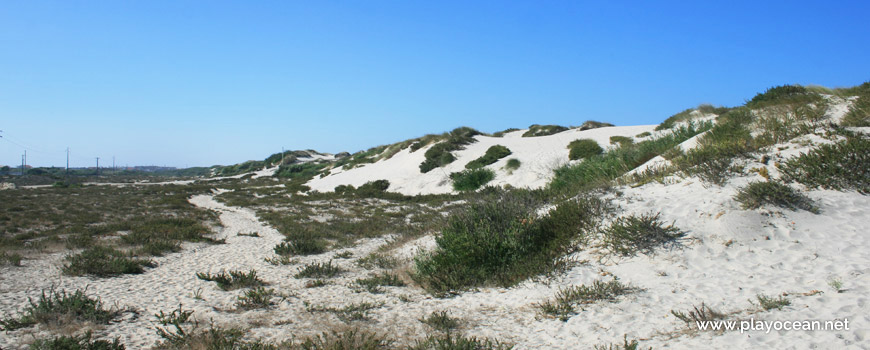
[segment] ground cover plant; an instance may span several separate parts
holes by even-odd
[[[660,219],[660,214],[642,214],[621,217],[617,219],[601,233],[601,247],[609,253],[621,256],[633,256],[639,253],[650,254],[657,248],[663,246],[672,246],[677,245],[679,241],[686,233],[672,225],[665,225]]]
[[[605,205],[595,198],[586,198],[564,202],[541,218],[536,215],[538,201],[529,192],[493,190],[493,194],[469,205],[466,209],[451,215],[446,226],[436,239],[437,247],[434,251],[417,257],[415,261],[415,279],[433,293],[440,293],[461,290],[472,286],[489,285],[508,286],[531,276],[551,271],[558,266],[557,258],[565,255],[597,222],[604,210]]]
[[[419,321],[423,323],[432,328],[441,332],[448,333],[453,331],[459,328],[461,324],[460,320],[450,316],[447,311],[434,311],[426,317],[419,319]]]
[[[297,278],[325,278],[334,277],[342,273],[343,271],[339,266],[333,265],[331,259],[329,262],[325,263],[316,262],[303,265],[294,276]]]
[[[101,301],[97,298],[88,297],[81,289],[70,293],[64,290],[57,291],[52,289],[48,291],[43,290],[39,299],[35,301],[29,298],[28,301],[29,305],[21,312],[17,318],[3,319],[0,323],[6,331],[27,327],[37,324],[56,325],[72,322],[92,322],[96,324],[106,324],[120,314],[120,310],[113,310],[105,309]]]
[[[571,142],[568,146],[569,152],[569,159],[571,160],[586,159],[593,156],[603,153],[603,149],[600,147],[596,141],[589,139],[580,139]]]
[[[360,278],[355,281],[356,284],[364,288],[371,293],[381,293],[384,291],[382,286],[399,286],[397,287],[405,286],[405,283],[395,274],[384,272],[384,273],[372,275],[366,278]]]
[[[511,158],[509,159],[508,159],[505,165],[505,169],[509,171],[513,171],[518,169],[521,165],[521,161],[519,159],[515,158]]]
[[[552,300],[548,300],[538,305],[542,312],[546,315],[558,318],[563,321],[567,321],[572,315],[576,314],[577,308],[583,305],[600,301],[614,301],[619,296],[632,292],[635,288],[628,286],[615,278],[606,282],[596,280],[590,285],[571,286],[560,290]]]
[[[467,145],[476,141],[473,136],[482,134],[478,131],[467,127],[463,127],[452,130],[448,135],[446,139],[434,145],[427,150],[425,154],[425,160],[419,166],[421,173],[425,173],[435,168],[444,166],[452,162],[456,159],[451,152],[462,149]]]
[[[75,265],[68,273],[79,275],[110,276],[117,274],[100,268],[98,262],[110,260],[117,264],[123,256],[136,260],[131,256],[140,256],[140,262],[152,256],[179,249],[178,242],[187,241],[218,243],[208,238],[211,233],[210,227],[220,224],[215,213],[198,208],[187,201],[191,195],[207,192],[208,188],[200,185],[153,185],[117,187],[113,186],[56,187],[0,191],[0,202],[5,203],[0,208],[0,253],[23,257],[40,253],[60,252],[69,249],[93,248],[67,258],[67,265]],[[103,240],[113,236],[120,236],[121,240]],[[134,268],[119,271],[139,271]],[[93,274],[88,270],[94,266]]]
[[[740,203],[742,208],[747,209],[756,209],[764,205],[768,204],[787,209],[794,210],[801,209],[815,213],[819,213],[819,209],[810,198],[803,194],[788,186],[775,181],[761,181],[759,182],[752,182],[744,187],[739,188],[734,199]]]
[[[118,337],[111,341],[105,340],[97,340],[93,339],[92,332],[89,331],[80,336],[69,336],[65,335],[57,337],[38,339],[33,342],[29,347],[30,350],[123,350],[127,348],[121,343]]]
[[[863,194],[870,194],[870,170],[867,166],[870,162],[870,139],[858,135],[832,145],[823,145],[806,153],[782,163],[779,168],[782,174],[782,179],[787,182],[797,182],[812,188],[823,188],[837,190],[855,190]]]
[[[470,169],[474,169],[481,168],[487,165],[492,164],[505,157],[513,153],[507,147],[499,145],[494,145],[487,149],[486,153],[482,156],[478,158],[473,160],[466,164],[465,168]]]
[[[127,254],[111,247],[99,246],[95,246],[77,254],[69,255],[64,259],[66,263],[63,265],[62,270],[64,274],[75,276],[79,276],[88,275],[100,277],[111,277],[126,274],[138,274],[143,273],[145,268],[155,266],[151,260],[134,258]]]
[[[551,135],[561,132],[569,130],[569,128],[567,127],[556,125],[544,125],[534,124],[529,126],[528,130],[522,134],[522,137],[535,137]]]
[[[483,168],[478,168],[474,169],[467,169],[460,172],[451,173],[450,178],[452,181],[454,190],[459,191],[473,191],[480,188],[495,178],[495,172],[489,169]]]
[[[231,290],[249,287],[255,287],[265,285],[265,283],[257,277],[257,271],[252,269],[251,271],[245,272],[236,270],[226,271],[222,270],[216,274],[206,273],[197,273],[196,277],[202,280],[216,282],[219,288],[223,290]]]

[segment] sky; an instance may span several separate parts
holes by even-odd
[[[674,113],[702,103],[735,107],[772,86],[786,84],[850,87],[870,80],[870,1],[384,1],[60,1],[0,1],[0,165],[20,165],[23,152],[32,166],[64,166],[68,147],[72,167],[110,164],[113,157],[118,165],[211,166],[264,158],[283,149],[313,149],[324,152],[356,151],[467,125],[487,133],[535,124],[578,125],[589,119],[624,125],[657,124]]]

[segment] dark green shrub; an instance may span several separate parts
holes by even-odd
[[[38,339],[29,346],[28,350],[125,350],[125,347],[117,337],[110,342],[106,340],[93,340],[92,333],[90,331],[80,336],[62,336],[49,339]]]
[[[484,155],[476,159],[469,162],[465,167],[468,169],[474,169],[481,168],[487,165],[492,164],[505,157],[513,153],[508,149],[509,148],[499,145],[494,145],[489,148]]]
[[[281,165],[273,175],[273,177],[295,179],[303,179],[312,178],[320,173],[330,163],[313,161],[311,162],[300,163],[285,165]]]
[[[271,307],[275,304],[272,299],[275,294],[274,289],[268,289],[261,286],[253,289],[246,290],[243,294],[239,296],[235,306],[240,309],[247,310],[265,308]]]
[[[636,135],[634,136],[637,138],[642,138],[644,137],[651,136],[651,133],[649,132],[643,132]]]
[[[511,158],[506,162],[505,169],[512,171],[518,169],[521,165],[521,163],[519,159],[515,158]]]
[[[603,153],[603,149],[600,147],[596,141],[589,139],[580,139],[571,142],[568,146],[569,150],[569,159],[571,160],[584,159]]]
[[[820,211],[810,198],[786,185],[773,181],[768,182],[753,182],[739,189],[734,197],[735,200],[739,202],[744,209],[757,209],[763,205],[768,204],[792,210],[803,209],[817,214]]]
[[[533,124],[529,128],[525,133],[523,133],[522,137],[534,137],[552,135],[561,132],[569,130],[569,128],[563,126],[555,125],[544,125]]]
[[[121,312],[105,310],[101,301],[87,296],[81,290],[77,290],[73,293],[68,293],[64,290],[58,292],[52,289],[47,293],[43,290],[38,301],[34,301],[28,297],[29,306],[24,309],[17,319],[0,320],[0,325],[7,331],[26,327],[37,324],[59,324],[70,321],[91,322],[98,324],[107,324]]]
[[[64,274],[75,276],[90,275],[101,277],[108,277],[117,276],[123,274],[138,274],[144,272],[144,267],[154,267],[153,261],[148,260],[131,258],[122,252],[112,248],[100,246],[96,246],[74,255],[70,255],[65,258],[66,264],[61,268]]]
[[[364,197],[375,197],[387,191],[391,183],[387,180],[381,179],[382,180],[369,181],[357,188],[354,192],[357,196]]]
[[[354,329],[339,333],[335,331],[328,333],[325,332],[315,337],[308,338],[299,345],[299,350],[384,350],[391,349],[392,342],[385,337],[368,331]]]
[[[581,131],[605,127],[612,127],[615,125],[614,124],[603,122],[596,121],[592,120],[589,120],[585,122],[579,127],[578,127]]]
[[[602,232],[601,246],[612,254],[623,256],[633,256],[638,253],[651,254],[657,246],[678,245],[678,240],[685,236],[685,232],[671,225],[665,226],[660,220],[660,214],[645,214],[638,216],[621,217],[614,221],[607,229]]]
[[[457,191],[472,191],[476,190],[495,178],[495,174],[492,170],[484,168],[480,168],[476,169],[469,169],[459,172],[451,173],[450,177],[453,182],[453,188]]]
[[[699,138],[697,147],[690,150],[684,155],[672,160],[681,170],[690,175],[696,175],[706,182],[720,185],[727,181],[732,161],[735,157],[745,156],[756,150],[757,146],[748,127],[754,118],[750,110],[746,108],[736,108],[720,116],[716,125],[708,132]]]
[[[381,273],[383,274],[378,274],[365,278],[357,279],[356,284],[364,288],[371,293],[383,293],[381,286],[399,286],[397,287],[405,286],[405,284],[397,275],[388,273]]]
[[[690,108],[673,115],[669,117],[654,129],[657,131],[669,129],[673,128],[677,123],[691,120],[693,112],[698,111],[699,113],[721,115],[726,113],[731,110],[731,108],[725,107],[715,107],[709,104],[702,104],[695,108]],[[636,137],[643,137],[639,135]]]
[[[447,333],[459,328],[461,322],[457,319],[449,316],[448,312],[444,311],[437,312],[433,311],[429,316],[419,319],[419,321],[431,327],[436,330]]]
[[[503,344],[496,340],[486,338],[466,337],[448,333],[442,336],[437,336],[429,335],[426,339],[419,341],[413,346],[409,347],[408,350],[509,350],[513,348],[513,345]]]
[[[843,141],[830,145],[823,145],[809,152],[788,161],[780,165],[783,180],[787,182],[795,181],[812,188],[823,188],[837,190],[855,190],[863,194],[870,194],[870,167],[866,166],[870,163],[870,139],[862,137],[851,137]]]
[[[857,100],[854,101],[849,111],[844,116],[842,122],[842,126],[862,127],[866,127],[870,126],[870,88],[862,90]],[[870,85],[866,82],[865,85]]]
[[[769,88],[763,93],[759,93],[746,103],[746,106],[752,108],[759,108],[772,105],[791,103],[805,103],[816,99],[812,97],[819,97],[800,85],[782,85]]]
[[[619,144],[620,146],[624,146],[631,145],[634,141],[632,138],[624,136],[611,136],[609,140],[610,140],[610,144],[614,145]]]
[[[560,205],[541,218],[537,218],[534,198],[524,193],[496,192],[492,197],[482,198],[480,202],[473,203],[465,210],[450,215],[446,226],[436,240],[437,248],[432,252],[416,258],[416,277],[428,290],[438,293],[464,289],[472,286],[491,285],[508,286],[528,277],[549,271],[557,266],[555,260],[563,255],[580,240],[585,239],[585,233],[595,225],[604,208],[601,202],[593,198],[569,201]]]
[[[213,275],[209,273],[197,273],[196,277],[203,280],[216,282],[219,288],[223,290],[231,290],[249,287],[253,287],[265,285],[266,283],[259,279],[255,270],[251,269],[249,272],[237,271],[235,270],[227,272],[222,270],[218,273]]]
[[[316,233],[306,228],[300,228],[285,238],[285,242],[281,242],[273,248],[274,252],[278,255],[284,256],[295,255],[311,255],[323,253],[327,250],[328,242]]]
[[[499,131],[492,134],[493,137],[503,137],[505,134],[516,131],[517,131],[521,130],[517,128],[509,128],[502,131]]]
[[[455,159],[451,152],[463,149],[465,145],[475,142],[474,136],[482,133],[467,127],[460,127],[448,133],[447,138],[443,141],[434,145],[426,151],[424,162],[420,164],[420,169],[423,174],[435,168],[444,166],[454,161]]]

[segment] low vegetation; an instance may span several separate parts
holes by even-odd
[[[318,262],[306,264],[300,268],[298,272],[293,276],[297,278],[326,278],[335,277],[344,271],[338,265],[333,265],[331,259],[329,262],[325,263]]]
[[[105,340],[97,340],[93,339],[92,332],[89,331],[80,336],[66,336],[66,335],[44,339],[37,339],[29,346],[28,350],[123,350],[127,348],[120,342],[119,338],[115,338],[111,341]]]
[[[407,349],[412,350],[446,350],[461,349],[484,350],[509,350],[513,348],[512,345],[500,343],[499,341],[486,338],[467,337],[459,335],[448,334],[441,336],[430,336]]]
[[[601,233],[601,247],[611,254],[622,256],[633,256],[639,253],[652,254],[656,248],[664,246],[675,246],[686,233],[670,224],[666,226],[660,219],[660,214],[643,214],[638,216],[634,215],[621,217],[617,219]]]
[[[776,298],[760,294],[759,293],[756,297],[759,305],[766,311],[773,309],[781,310],[783,307],[791,305],[791,302],[783,296]]]
[[[718,320],[726,318],[726,314],[717,311],[702,303],[700,307],[694,305],[692,309],[686,312],[681,311],[671,310],[671,314],[687,324],[687,326],[693,326],[700,323]]]
[[[460,290],[470,287],[484,285],[509,286],[528,277],[558,268],[558,259],[566,254],[596,225],[605,208],[604,203],[594,198],[586,198],[564,202],[542,217],[536,216],[537,202],[532,195],[518,191],[508,192],[497,190],[494,193],[473,203],[466,209],[451,215],[446,226],[436,240],[438,246],[433,252],[417,257],[415,278],[430,291],[440,293]]]
[[[582,125],[576,128],[582,131],[606,127],[612,127],[616,125],[610,123],[591,120],[589,120],[584,122]]]
[[[69,255],[65,258],[65,263],[62,267],[63,274],[74,276],[80,276],[89,275],[99,277],[112,277],[124,274],[138,274],[143,273],[146,267],[155,267],[154,263],[150,260],[133,258],[128,254],[110,247],[100,246],[96,246],[85,250],[77,254]]]
[[[474,136],[482,134],[476,130],[466,127],[462,127],[453,130],[447,135],[446,139],[434,145],[426,151],[424,162],[420,164],[420,172],[425,173],[438,167],[442,167],[453,162],[456,159],[451,152],[463,149],[467,145],[476,142]]]
[[[815,213],[819,213],[819,209],[810,198],[803,194],[788,186],[775,181],[763,181],[759,182],[753,182],[744,187],[738,189],[734,199],[741,204],[742,209],[756,209],[764,205],[771,205],[792,210],[796,210],[801,209]]]
[[[552,135],[561,132],[569,130],[569,128],[567,127],[556,125],[544,125],[534,124],[529,126],[528,130],[522,134],[522,137],[535,137]]]
[[[276,294],[274,289],[269,289],[261,286],[244,291],[239,297],[235,305],[240,309],[245,310],[268,308],[276,304],[273,300],[273,298]]]
[[[569,150],[569,159],[571,160],[586,159],[599,154],[603,153],[604,150],[600,147],[596,141],[589,139],[579,139],[572,142],[567,146]]]
[[[615,301],[617,297],[631,292],[636,289],[622,283],[616,278],[606,282],[598,280],[589,285],[573,286],[559,290],[554,299],[539,304],[539,308],[546,315],[558,318],[563,321],[567,321],[572,315],[576,314],[577,307],[588,304],[600,301]]]
[[[519,159],[515,158],[511,158],[509,159],[508,159],[505,165],[505,169],[509,171],[510,172],[517,170],[521,165],[521,161]]]
[[[356,279],[355,283],[364,288],[371,293],[382,293],[385,291],[380,287],[387,286],[394,286],[398,287],[405,286],[405,283],[395,274],[387,273],[376,274],[365,278]]]
[[[610,144],[614,145],[625,146],[633,144],[634,142],[633,138],[624,136],[612,136],[609,138]]]
[[[57,291],[52,289],[48,291],[43,290],[39,299],[35,301],[29,298],[28,301],[29,305],[16,318],[0,320],[0,325],[7,331],[23,328],[38,324],[57,326],[72,322],[91,322],[97,324],[107,324],[120,314],[120,310],[109,310],[104,308],[100,299],[88,297],[81,289],[68,294],[65,290]]]
[[[505,157],[513,153],[507,147],[499,145],[494,145],[487,149],[486,153],[482,156],[478,158],[473,160],[466,164],[465,168],[470,169],[476,169],[481,168],[487,165],[492,164]]]
[[[853,103],[849,111],[844,116],[842,122],[842,126],[861,127],[866,127],[870,126],[870,82],[866,82],[855,89],[857,98]]]
[[[435,330],[446,333],[449,333],[459,328],[461,324],[460,320],[449,315],[447,311],[434,311],[426,317],[420,319],[418,320]]]
[[[870,162],[870,139],[858,135],[832,145],[823,145],[809,152],[788,160],[779,167],[784,181],[789,182],[794,181],[811,188],[822,188],[836,190],[855,190],[863,194],[870,194],[870,170],[867,166]]]
[[[483,168],[479,168],[475,169],[467,169],[460,172],[451,173],[450,178],[453,183],[453,189],[457,191],[473,191],[480,188],[495,178],[495,172],[489,169]]]
[[[206,273],[197,273],[196,277],[202,280],[216,282],[219,288],[223,290],[231,290],[250,287],[255,287],[267,284],[258,278],[256,270],[252,270],[245,272],[236,270],[226,271],[222,270],[216,274]]]

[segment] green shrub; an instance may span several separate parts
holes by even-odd
[[[310,263],[303,266],[294,276],[297,278],[324,278],[335,277],[344,271],[338,266],[332,264],[332,260],[327,263]]]
[[[517,131],[521,130],[517,128],[509,128],[502,131],[499,131],[492,134],[493,137],[503,137],[505,134],[516,131]]]
[[[371,293],[383,293],[381,286],[395,286],[400,287],[406,285],[397,275],[388,273],[383,273],[370,276],[371,277],[357,279],[356,284],[364,288]]]
[[[581,130],[581,131],[605,127],[612,127],[615,125],[614,124],[603,122],[596,121],[592,120],[589,120],[585,122],[579,127],[577,128]]]
[[[435,168],[444,166],[454,161],[455,159],[451,152],[463,149],[465,145],[475,142],[474,136],[482,134],[476,130],[466,127],[460,127],[448,133],[447,138],[443,141],[434,145],[426,151],[424,162],[420,164],[420,169],[423,174]]]
[[[727,315],[717,311],[702,303],[700,307],[695,306],[687,313],[680,311],[671,310],[671,314],[684,322],[688,325],[696,325],[700,323],[724,319]]]
[[[77,290],[73,293],[68,293],[64,290],[58,292],[52,289],[47,293],[43,290],[38,301],[34,302],[32,299],[28,298],[29,305],[23,311],[17,319],[10,319],[0,320],[0,325],[7,331],[31,326],[37,324],[60,324],[71,321],[88,322],[99,324],[106,324],[121,313],[116,310],[105,310],[101,300],[87,297],[82,290]]]
[[[682,156],[674,158],[673,162],[682,170],[689,175],[696,175],[706,182],[720,185],[727,181],[727,176],[731,173],[730,166],[735,157],[744,156],[756,150],[757,146],[751,134],[749,127],[754,118],[750,110],[746,108],[735,108],[717,118],[719,122],[705,134],[698,139],[698,147],[691,149]]]
[[[243,294],[239,296],[235,306],[241,309],[247,310],[263,308],[267,308],[275,304],[272,299],[275,294],[274,289],[268,289],[261,286],[253,289],[246,290]]]
[[[544,125],[532,124],[526,132],[522,134],[522,137],[535,137],[551,135],[561,132],[569,130],[569,128],[563,126],[555,125]]]
[[[703,114],[709,114],[722,115],[731,110],[727,107],[717,107],[707,104],[702,104],[695,108],[690,108],[682,111],[669,117],[654,129],[657,131],[671,129],[678,123],[692,120],[693,112],[697,111]],[[643,137],[640,134],[636,137]]]
[[[496,340],[486,338],[466,337],[459,335],[455,335],[448,333],[442,336],[429,335],[426,339],[419,341],[413,346],[409,347],[408,350],[509,350],[513,348],[513,345],[503,344]]]
[[[632,256],[638,253],[651,254],[656,247],[667,245],[675,245],[686,233],[672,225],[665,226],[660,220],[660,214],[644,214],[639,216],[633,216],[621,217],[616,220],[606,229],[602,233],[601,246],[612,254],[623,256]]]
[[[773,181],[767,182],[752,182],[746,186],[739,189],[734,197],[735,200],[739,202],[744,209],[757,209],[763,205],[768,204],[787,209],[794,210],[801,209],[815,213],[820,211],[810,198],[786,185]]]
[[[787,182],[795,181],[812,188],[823,188],[837,190],[855,190],[863,194],[870,194],[870,167],[866,166],[870,163],[870,139],[863,137],[851,137],[843,141],[830,145],[823,145],[798,157],[791,159],[780,165],[783,180]]]
[[[576,314],[576,308],[581,305],[592,303],[599,301],[614,301],[618,296],[626,294],[635,289],[620,282],[615,277],[612,281],[604,282],[597,280],[590,286],[583,285],[579,286],[571,286],[564,289],[560,289],[553,300],[549,300],[539,305],[539,307],[544,314],[558,318],[563,321],[567,321],[572,315]]]
[[[631,137],[621,136],[611,136],[609,140],[610,140],[610,144],[615,145],[617,144],[621,146],[625,146],[630,145],[634,143],[634,141]]]
[[[437,312],[433,311],[429,316],[419,319],[419,321],[429,326],[436,330],[446,333],[450,332],[460,327],[460,321],[457,319],[449,316],[448,312],[444,311]]]
[[[702,124],[689,123],[676,129],[671,133],[652,139],[636,143],[632,145],[611,150],[601,155],[589,158],[577,164],[564,166],[555,170],[555,176],[547,188],[551,195],[560,195],[572,196],[580,191],[604,185],[653,158],[666,152],[686,140],[712,127],[712,123],[707,122]]]
[[[126,350],[125,346],[121,344],[119,338],[115,338],[110,342],[106,340],[93,340],[91,331],[89,331],[80,336],[62,336],[49,339],[37,339],[29,346],[28,350]]]
[[[467,169],[460,172],[451,173],[450,177],[453,182],[453,188],[457,191],[472,191],[476,190],[495,178],[495,174],[492,170],[484,168],[480,168],[476,169]]]
[[[258,278],[256,270],[251,269],[249,272],[237,271],[236,270],[225,272],[227,271],[222,270],[218,273],[213,275],[209,273],[197,273],[196,277],[203,280],[216,282],[219,288],[223,290],[232,290],[241,288],[261,286],[266,284]]]
[[[616,343],[612,343],[604,345],[595,345],[592,350],[638,350],[639,344],[638,340],[634,339],[631,341],[627,341],[627,335],[624,335],[623,342],[622,344]],[[652,350],[651,346],[648,350]]]
[[[569,155],[569,160],[586,159],[596,155],[603,153],[603,149],[600,147],[596,141],[589,139],[580,139],[571,142],[567,148],[570,150]]]
[[[320,174],[329,163],[325,162],[317,162],[313,161],[311,162],[299,163],[295,164],[281,165],[273,175],[275,177],[293,179],[305,179],[312,178],[317,175]]]
[[[641,138],[651,136],[651,133],[649,132],[643,132],[636,135],[634,136],[637,138]]]
[[[508,286],[533,275],[547,272],[557,267],[556,259],[567,253],[597,222],[604,209],[603,203],[594,198],[566,201],[541,218],[537,218],[534,198],[526,194],[498,191],[491,197],[482,198],[480,202],[473,203],[466,209],[450,215],[447,225],[436,240],[438,246],[433,252],[418,256],[415,260],[416,273],[414,277],[430,291],[440,293],[464,289],[468,287],[484,285]]]
[[[506,170],[511,171],[517,170],[521,165],[521,163],[519,159],[515,158],[512,158],[507,160],[505,167]]]
[[[759,108],[774,105],[792,103],[802,104],[814,100],[818,95],[813,93],[803,86],[797,85],[782,85],[769,88],[764,93],[759,93],[746,103],[746,106],[752,108]]]
[[[61,268],[64,274],[75,276],[91,275],[99,277],[111,277],[126,274],[139,274],[143,272],[145,267],[151,267],[155,266],[151,260],[130,258],[124,253],[112,248],[100,246],[96,246],[85,250],[78,254],[70,255],[65,258],[66,264]]]
[[[325,332],[320,335],[314,337],[308,338],[299,345],[299,350],[382,350],[391,349],[392,342],[385,337],[372,332],[355,329],[342,332],[333,331],[329,333]]]
[[[21,266],[21,262],[23,258],[20,254],[14,253],[0,252],[0,266],[4,265],[17,266]]]
[[[386,192],[390,185],[390,181],[382,179],[381,180],[369,181],[357,188],[354,192],[357,196],[364,197],[376,197]]]
[[[465,167],[468,169],[474,169],[481,168],[487,165],[492,164],[505,157],[513,153],[508,149],[509,148],[499,145],[494,145],[489,148],[484,155],[476,159],[469,162]]]
[[[866,127],[870,126],[870,92],[859,97],[853,104],[848,112],[844,116],[842,122],[842,126],[862,127]]]
[[[315,232],[305,229],[298,229],[284,239],[287,241],[280,243],[273,248],[275,254],[282,256],[297,255],[311,255],[323,253],[327,250],[327,242]]]

